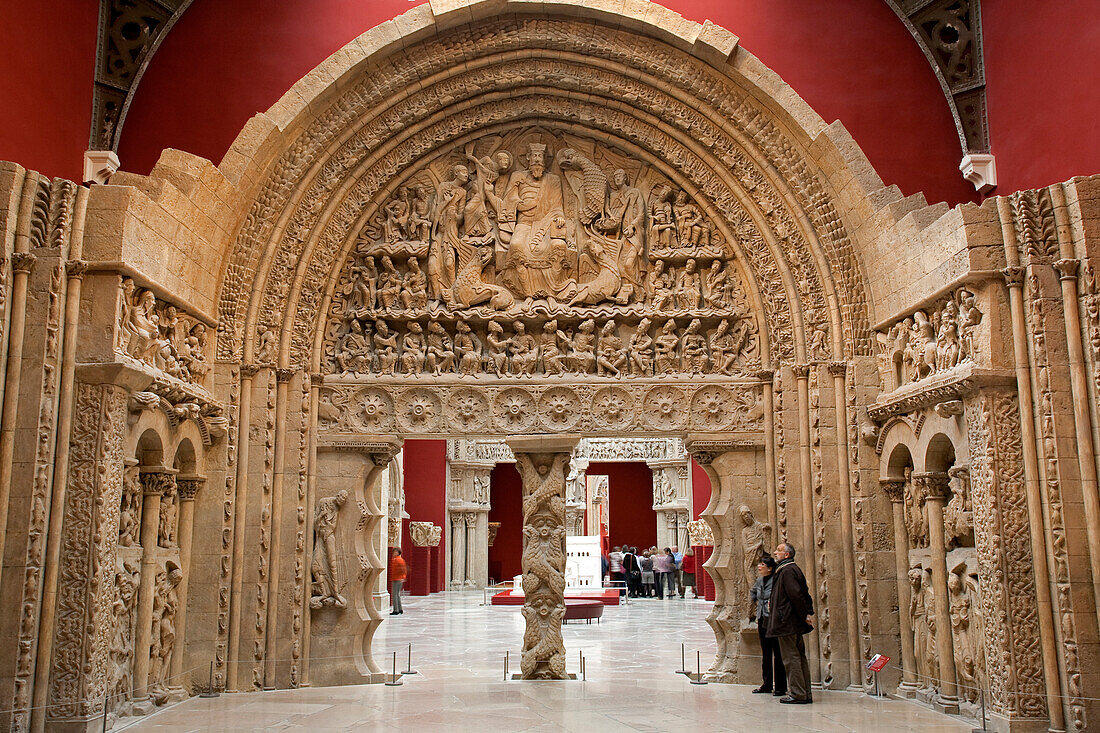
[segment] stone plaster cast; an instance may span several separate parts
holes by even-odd
[[[747,504],[782,536],[805,537],[803,557],[823,614],[809,645],[825,686],[858,682],[838,660],[853,628],[830,620],[847,613],[865,639],[897,636],[882,603],[898,580],[874,576],[895,543],[874,533],[889,522],[873,489],[874,459],[842,420],[873,420],[882,477],[904,482],[892,516],[920,567],[901,612],[913,633],[909,665],[926,688],[952,666],[962,712],[981,686],[997,729],[1088,729],[1095,683],[1094,604],[1079,582],[1099,563],[1094,460],[1099,341],[1089,210],[1097,184],[1088,179],[945,212],[882,187],[838,125],[828,127],[718,28],[689,24],[648,5],[641,19],[592,9],[582,21],[563,2],[538,17],[482,5],[412,10],[421,30],[380,73],[366,73],[366,49],[395,50],[371,33],[251,124],[219,168],[170,151],[150,179],[120,172],[94,192],[5,165],[0,186],[11,217],[3,223],[12,271],[5,287],[4,414],[0,427],[0,504],[8,573],[22,574],[20,608],[2,622],[15,728],[80,725],[99,719],[104,692],[128,689],[135,709],[155,704],[168,654],[214,653],[216,687],[308,682],[310,566],[317,555],[318,472],[360,452],[391,454],[362,435],[465,436],[576,431],[607,437],[638,432],[654,440],[702,429],[722,437],[690,443],[718,490],[703,518],[716,549],[708,565],[719,595],[709,621],[720,644],[710,679],[746,680],[738,622],[745,615],[733,475],[765,488]],[[210,527],[196,526],[196,543],[220,548],[217,566],[190,579],[191,624],[172,620],[168,562],[181,569],[182,507],[161,509],[161,495],[135,496],[125,460],[168,465],[184,435],[212,462],[219,485]],[[389,508],[379,497],[374,459],[354,494],[353,590],[343,614],[353,622],[358,671],[338,681],[375,679],[371,648],[383,562],[377,546]],[[904,490],[914,474],[950,471],[941,520],[931,521],[924,484]],[[299,608],[270,606],[273,570],[295,577]],[[49,469],[60,433],[74,435],[64,481]],[[301,400],[287,398],[281,371],[309,366]],[[14,462],[17,429],[37,437],[33,465]],[[268,663],[285,651],[303,677],[268,675]],[[282,475],[296,509],[278,509],[275,474]],[[19,371],[24,356],[44,354],[42,376]],[[898,445],[910,448],[909,471],[889,469]],[[56,585],[44,586],[50,542],[56,543]],[[278,547],[274,530],[285,517],[296,541]],[[62,359],[61,338],[80,333],[79,350]],[[200,271],[176,229],[212,264]],[[319,463],[316,452],[341,446],[338,461]],[[837,522],[832,508],[850,501],[851,521]],[[1088,532],[1064,516],[1081,505]],[[164,458],[154,458],[148,430],[157,433]],[[760,474],[740,464],[760,452]],[[294,632],[278,639],[271,616]],[[55,375],[75,374],[70,393]],[[113,211],[127,225],[108,232]]]

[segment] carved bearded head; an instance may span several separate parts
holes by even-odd
[[[546,146],[540,143],[530,143],[528,147],[528,153],[527,157],[529,170],[533,178],[540,179],[543,175],[545,171],[545,160]]]

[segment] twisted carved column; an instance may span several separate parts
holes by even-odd
[[[910,620],[911,593],[908,579],[909,561],[909,544],[905,518],[904,494],[905,484],[904,479],[880,479],[880,486],[891,502],[893,521],[896,578],[898,591],[899,621],[899,631],[901,636],[902,662],[902,681],[899,687],[899,695],[907,697],[911,696],[918,688],[915,664],[913,635]]]
[[[943,712],[954,714],[959,711],[950,611],[950,597],[947,584],[946,549],[944,531],[944,506],[948,498],[950,476],[945,472],[925,472],[913,474],[913,481],[922,484],[928,518],[930,558],[934,587],[936,643],[940,677],[939,694],[933,704]]]
[[[175,470],[162,467],[143,468],[140,473],[143,495],[140,534],[142,553],[141,569],[134,637],[133,698],[136,704],[149,700],[150,694],[149,685],[152,621],[155,588],[156,562],[162,497],[176,491]]]
[[[578,441],[577,437],[563,436],[550,438],[518,438],[507,441],[516,456],[516,465],[523,481],[524,544],[521,563],[525,598],[523,613],[526,621],[521,666],[522,679],[567,679],[564,644],[561,632],[561,626],[565,611],[565,584],[566,532],[565,523],[566,481],[572,451]]]

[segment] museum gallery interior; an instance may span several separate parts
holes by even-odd
[[[980,0],[543,0],[234,0],[5,1],[0,168],[0,731],[449,729],[616,730],[791,729],[1006,731],[1100,731],[1100,281],[1092,256],[1100,247],[1100,27],[1094,3]],[[796,711],[759,694],[761,646],[750,596],[758,560],[783,540],[794,546],[817,611],[805,642],[815,702]],[[623,598],[600,564],[614,546],[672,548],[695,557],[697,598]],[[402,592],[391,598],[396,548],[409,569]]]

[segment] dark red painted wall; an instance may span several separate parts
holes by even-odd
[[[403,547],[412,547],[408,529],[408,521],[428,521],[445,528],[447,523],[447,515],[445,495],[446,459],[446,440],[406,440],[404,444],[403,463],[403,483],[405,494],[405,510],[411,519],[403,522]],[[441,562],[438,567],[432,570],[441,581],[445,570]],[[440,544],[440,557],[445,557],[446,529]],[[421,569],[409,567],[410,574]]]
[[[587,475],[607,475],[609,479],[609,540],[611,546],[627,544],[642,549],[656,544],[656,513],[652,507],[652,470],[643,462],[626,462],[622,463],[591,463],[586,471]]]
[[[666,0],[665,4],[695,21],[709,18],[740,36],[743,46],[776,71],[828,121],[841,118],[887,182],[898,184],[907,194],[923,189],[931,200],[970,201],[974,193],[956,170],[960,156],[954,129],[940,89],[926,61],[902,24],[881,0],[831,0],[826,3],[808,3],[803,0],[725,0]],[[148,172],[164,147],[180,148],[218,161],[249,117],[268,108],[298,79],[361,32],[410,8],[406,0],[364,3],[359,0],[237,0],[231,3],[197,0],[177,24],[154,59],[136,96],[123,134],[120,154],[127,170]]]
[[[501,526],[494,542],[488,553],[489,575],[498,582],[510,580],[521,572],[522,534],[522,480],[513,463],[503,463],[497,465],[491,472],[489,521],[500,522]]]
[[[82,177],[83,153],[88,147],[92,102],[98,10],[99,3],[89,1],[43,0],[28,2],[0,1],[0,107],[3,111],[0,127],[0,159],[13,161],[49,176],[59,176],[77,180]]]
[[[1097,133],[1097,119],[1100,114],[1100,85],[1096,84],[1100,66],[1100,7],[1094,2],[1029,2],[1025,0],[1000,0],[982,3],[989,120],[999,179],[998,193],[1038,187],[1076,176],[1100,172],[1100,137]]]
[[[693,459],[691,462],[691,468],[693,503],[693,519],[698,519],[701,513],[706,507],[709,502],[712,488],[710,478],[702,467]]]

